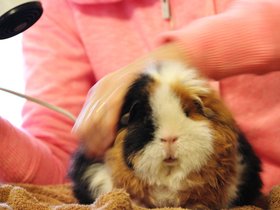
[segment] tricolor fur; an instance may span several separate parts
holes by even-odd
[[[209,85],[206,80],[198,75],[196,71],[176,62],[162,62],[152,65],[134,82],[128,91],[123,105],[119,122],[117,136],[114,146],[107,151],[104,162],[87,159],[80,149],[75,156],[70,175],[74,183],[74,191],[80,202],[89,203],[93,201],[100,195],[110,191],[114,188],[124,188],[131,196],[136,201],[147,207],[157,207],[178,206],[192,208],[206,206],[212,209],[216,209],[252,203],[260,193],[260,189],[262,185],[259,175],[260,169],[260,163],[249,144],[240,132],[231,114]]]

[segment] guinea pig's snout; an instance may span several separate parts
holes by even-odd
[[[178,137],[176,136],[165,136],[167,137],[160,138],[160,140],[163,144],[164,145],[165,155],[164,162],[167,164],[173,164],[177,162],[177,157],[176,159],[175,154],[176,147],[175,145],[178,139]]]

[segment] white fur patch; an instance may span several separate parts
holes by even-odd
[[[192,90],[199,91],[199,93],[209,93],[209,88],[208,84],[205,80],[200,78],[197,71],[193,68],[187,67],[182,63],[174,61],[163,61],[158,64],[156,63],[151,65],[147,68],[145,73],[151,76],[155,80],[165,84],[180,83],[186,85],[186,86],[190,92]]]
[[[92,194],[93,198],[95,198],[101,195],[111,191],[113,189],[113,185],[110,174],[105,165],[100,163],[96,163],[96,164],[91,165],[85,173],[83,178],[89,183],[89,187]]]
[[[170,88],[170,84],[175,81],[184,81],[187,87],[191,86],[198,90],[201,86],[201,91],[209,91],[204,85],[204,81],[199,79],[195,79],[195,73],[191,70],[182,69],[182,65],[176,64],[174,69],[174,64],[167,63],[167,66],[161,66],[161,70],[152,72],[151,75],[159,81],[159,85],[152,94],[150,98],[150,103],[152,110],[154,122],[156,127],[153,140],[145,146],[135,166],[135,171],[137,175],[152,185],[165,186],[172,191],[180,190],[181,186],[181,182],[190,172],[197,171],[209,160],[209,156],[213,153],[213,141],[210,127],[207,121],[196,121],[187,117],[182,109],[180,100]],[[176,164],[169,165],[164,162],[166,155],[165,143],[161,141],[161,139],[169,136],[173,136],[177,137],[177,141],[172,144],[171,148],[174,152],[174,157],[177,159]]]
[[[156,197],[156,200],[154,200],[154,205],[158,207],[165,207],[170,206],[175,207],[179,207],[180,203],[180,199],[178,197],[178,192],[176,191],[171,191],[165,187],[157,187],[159,188],[155,188],[153,191],[149,192]]]

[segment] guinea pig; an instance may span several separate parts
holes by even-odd
[[[104,160],[90,159],[85,156],[82,147],[78,149],[73,157],[71,168],[69,174],[73,182],[73,190],[75,195],[80,202],[86,204],[94,202],[97,197],[116,188],[121,188],[126,190],[134,201],[148,208],[161,207],[179,207],[195,209],[217,209],[252,204],[261,194],[262,182],[260,178],[261,163],[243,134],[238,127],[232,115],[218,95],[210,86],[208,80],[200,75],[196,70],[176,61],[161,61],[147,66],[146,70],[133,83],[128,90],[121,111],[117,127],[117,135],[113,146],[106,152]]]

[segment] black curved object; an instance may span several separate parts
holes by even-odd
[[[5,39],[16,35],[24,31],[33,25],[41,16],[43,12],[42,4],[38,1],[32,1],[20,5],[14,8],[13,8],[0,17],[0,39]]]

